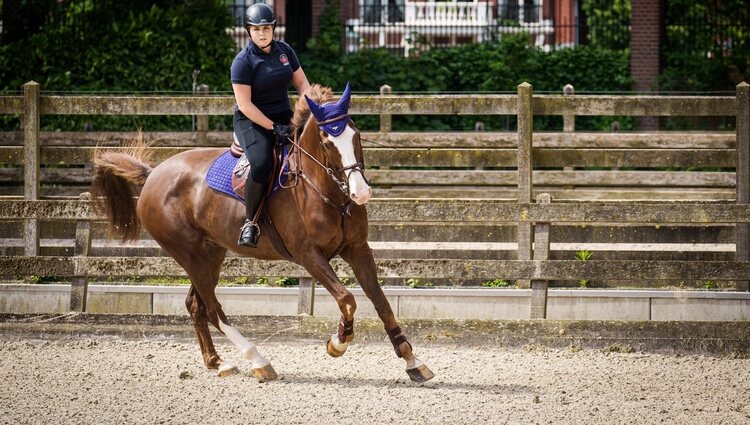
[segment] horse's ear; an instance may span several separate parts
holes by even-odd
[[[350,94],[351,96],[350,84],[351,83],[347,82],[345,89],[340,99],[337,104],[337,105],[342,106],[345,111],[348,111],[350,103]]]
[[[310,110],[313,115],[319,122],[324,120],[325,113],[324,109],[320,106],[313,100],[306,95],[304,95],[307,102]]]

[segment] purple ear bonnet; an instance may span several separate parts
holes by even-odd
[[[305,95],[305,97],[312,113],[318,122],[320,128],[329,134],[335,136],[339,136],[346,128],[348,121],[348,111],[350,103],[350,86],[348,82],[343,94],[337,103],[327,103],[319,105]]]

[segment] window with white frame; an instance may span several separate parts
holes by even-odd
[[[499,20],[507,22],[516,22],[520,24],[525,24],[540,23],[542,14],[543,0],[500,0],[498,4],[498,16]]]
[[[405,0],[360,0],[360,15],[364,23],[375,24],[382,24],[404,22],[404,18]]]

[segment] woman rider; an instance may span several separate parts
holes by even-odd
[[[233,121],[234,131],[249,161],[251,174],[245,187],[246,220],[240,231],[238,242],[240,246],[257,247],[260,230],[257,223],[259,218],[258,209],[266,193],[273,166],[273,146],[278,137],[279,143],[285,143],[290,131],[289,125],[293,114],[289,103],[288,88],[290,81],[301,96],[310,87],[307,78],[293,49],[286,42],[272,40],[275,27],[275,14],[267,4],[257,3],[247,8],[245,25],[252,41],[236,55],[231,68],[231,80],[236,102]]]

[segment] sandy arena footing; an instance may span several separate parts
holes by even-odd
[[[12,332],[5,322],[0,334],[0,422],[10,424],[68,423],[75,424],[185,423],[260,424],[416,424],[615,423],[750,424],[750,360],[746,356],[648,353],[612,344],[603,349],[559,348],[530,344],[512,349],[498,344],[458,344],[449,340],[431,341],[420,337],[414,351],[437,375],[425,384],[411,383],[404,370],[404,362],[396,357],[389,343],[373,338],[358,338],[341,359],[326,355],[324,339],[248,334],[279,373],[279,380],[259,384],[250,374],[250,365],[222,335],[215,338],[220,356],[238,366],[241,373],[221,379],[203,366],[197,342],[187,333],[139,335],[133,332],[85,334],[92,326],[79,324],[76,332]]]

